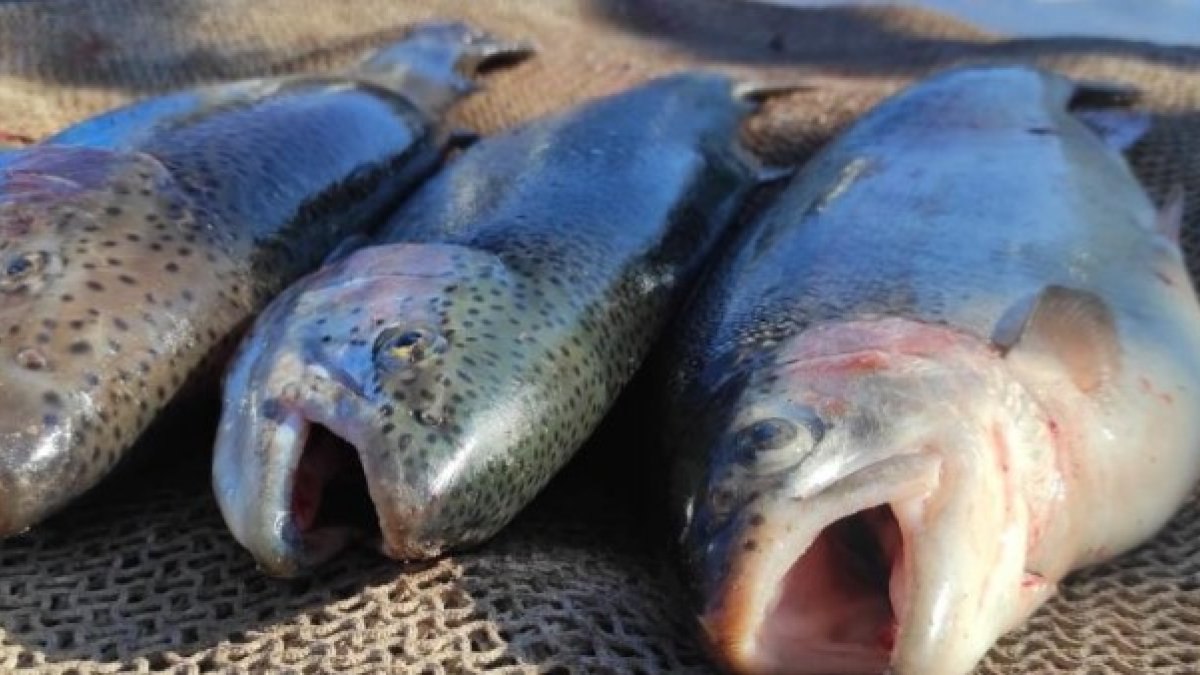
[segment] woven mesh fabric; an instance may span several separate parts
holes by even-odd
[[[640,462],[647,421],[633,413],[629,431],[604,435],[510,528],[485,548],[427,565],[401,566],[364,551],[352,552],[305,581],[265,579],[227,534],[209,494],[205,442],[212,416],[196,411],[191,419],[154,434],[141,445],[145,462],[29,534],[0,543],[0,672],[485,672],[707,672],[667,557],[671,536],[654,523],[653,479],[636,484],[625,469]],[[175,87],[259,74],[335,69],[401,32],[406,22],[429,17],[461,17],[508,37],[532,39],[541,57],[493,77],[486,91],[458,110],[459,123],[489,132],[665,71],[695,65],[718,65],[765,79],[806,80],[816,88],[773,103],[747,130],[753,146],[775,160],[798,161],[878,99],[929,70],[976,60],[1031,60],[1078,76],[1132,82],[1146,91],[1144,107],[1155,115],[1155,129],[1132,153],[1137,171],[1157,198],[1179,183],[1191,191],[1184,237],[1196,270],[1200,264],[1200,51],[1103,40],[1004,40],[916,10],[796,10],[711,0],[533,0],[502,2],[475,0],[254,0],[95,0],[0,3],[0,139],[34,138],[124,101]],[[1003,639],[980,667],[979,673],[1200,673],[1200,506],[1193,499],[1154,541],[1108,564],[1075,575],[1022,630]]]

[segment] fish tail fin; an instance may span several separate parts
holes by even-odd
[[[419,81],[424,91],[417,102],[434,111],[440,111],[459,98],[476,90],[475,77],[491,70],[515,64],[533,55],[536,51],[530,43],[504,40],[460,21],[428,22],[414,25],[403,38],[379,49],[370,55],[354,69],[354,73],[382,86],[411,92],[415,81]]]
[[[1178,244],[1183,226],[1186,208],[1186,190],[1182,184],[1176,183],[1171,186],[1157,213],[1156,220],[1156,229],[1161,235]]]
[[[768,82],[751,80],[736,82],[733,86],[733,97],[755,108],[759,108],[773,99],[783,98],[794,94],[816,90],[815,86],[802,82]],[[750,169],[760,185],[766,185],[781,182],[791,178],[799,167],[787,165],[783,166],[770,164],[739,145],[737,149],[740,162]]]

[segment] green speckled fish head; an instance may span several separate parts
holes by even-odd
[[[471,469],[448,460],[481,437],[493,442],[506,437],[504,428],[528,420],[509,391],[518,383],[509,376],[525,362],[529,340],[508,312],[524,305],[521,285],[494,256],[454,246],[397,244],[364,249],[304,281],[268,310],[244,343],[225,387],[241,399],[228,399],[220,431],[214,476],[230,528],[270,572],[287,575],[318,563],[360,532],[350,523],[327,522],[324,501],[350,500],[360,495],[340,494],[334,478],[352,468],[356,448],[386,547],[400,557],[416,557],[441,550],[439,543],[424,536],[443,529],[441,504],[455,500],[452,491],[470,483],[460,473]],[[452,513],[458,527],[471,527],[462,513]],[[484,503],[476,517],[486,520],[490,506]],[[497,445],[493,454],[502,459],[507,448]],[[520,439],[523,431],[513,428],[509,437]],[[346,494],[362,485],[341,485]]]

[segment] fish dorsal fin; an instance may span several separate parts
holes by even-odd
[[[1120,352],[1114,316],[1105,302],[1092,292],[1051,284],[1032,297],[1017,304],[1002,316],[993,333],[992,342],[1005,357],[1017,351],[1042,353],[1053,357],[1065,366],[1072,381],[1083,392],[1094,391],[1115,375],[1120,365]]]
[[[1178,244],[1185,212],[1185,191],[1182,185],[1177,183],[1172,188],[1157,213],[1156,220],[1156,231],[1174,243]]]

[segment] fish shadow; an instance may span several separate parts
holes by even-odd
[[[347,659],[383,668],[440,667],[450,672],[523,665],[603,670],[615,658],[635,672],[711,672],[696,643],[655,526],[648,528],[642,489],[620,479],[625,470],[613,457],[640,451],[620,440],[629,434],[602,432],[526,512],[494,540],[475,550],[424,564],[400,564],[364,549],[351,550],[304,579],[284,580],[265,577],[227,531],[208,488],[210,419],[186,433],[171,429],[146,439],[143,455],[153,454],[69,509],[26,534],[0,543],[0,662],[21,668],[133,666],[154,670],[192,666],[202,671],[325,668]]]

